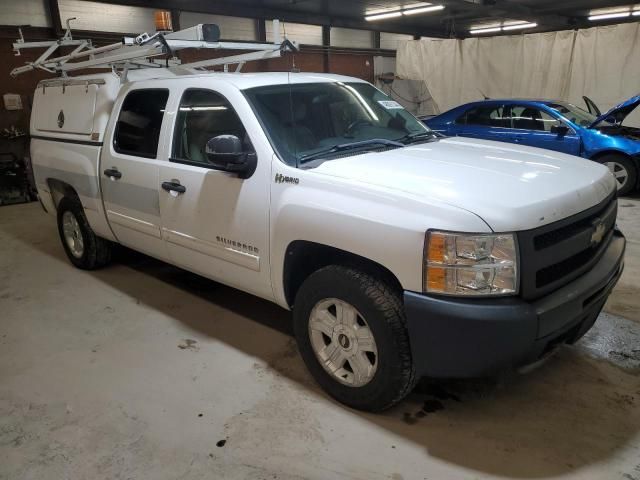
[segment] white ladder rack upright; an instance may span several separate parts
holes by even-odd
[[[16,56],[20,55],[22,49],[37,48],[46,48],[45,52],[36,60],[15,68],[9,73],[14,77],[23,73],[39,69],[66,77],[69,72],[93,68],[110,68],[126,80],[126,72],[131,69],[146,68],[174,68],[177,72],[223,65],[226,72],[230,65],[236,65],[236,72],[240,71],[245,62],[279,57],[285,52],[298,50],[297,44],[286,39],[281,41],[279,21],[273,19],[274,43],[223,42],[219,40],[219,27],[214,24],[199,24],[190,28],[174,32],[160,32],[150,35],[145,32],[135,37],[124,37],[121,42],[95,48],[89,40],[74,40],[68,19],[66,32],[60,40],[37,42],[26,42],[20,29],[20,38],[12,45]],[[247,53],[183,64],[175,56],[175,52],[185,49],[245,50]],[[52,54],[59,48],[66,46],[77,46],[72,52],[66,55],[52,58]],[[152,58],[167,54],[170,58],[162,60]]]

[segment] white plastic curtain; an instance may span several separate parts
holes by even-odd
[[[464,39],[427,39],[403,42],[397,52],[397,75],[403,78],[424,81],[432,96],[437,110],[442,112],[466,102],[482,99],[484,95],[491,98],[545,98],[566,100],[584,107],[582,95],[590,97],[603,111],[640,92],[640,23],[624,24],[573,31],[564,31],[525,35]]]

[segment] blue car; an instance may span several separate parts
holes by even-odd
[[[622,125],[624,120],[640,103],[640,94],[613,108],[605,114],[601,114],[593,102],[586,97],[588,111],[566,102],[547,100],[486,100],[465,104],[440,115],[422,120],[432,129],[447,136],[461,136],[506,142],[554,150],[590,159],[607,165],[617,179],[619,195],[623,195],[638,187],[640,159],[640,129]]]

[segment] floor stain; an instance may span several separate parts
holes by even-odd
[[[619,357],[623,359],[630,360],[640,360],[640,349],[634,349],[629,353],[621,351],[609,351],[609,355]]]
[[[185,350],[199,351],[199,347],[197,346],[197,342],[196,340],[188,339],[184,339],[182,344],[178,344],[178,348]]]
[[[433,413],[437,411],[442,410],[445,408],[443,404],[438,400],[433,399],[429,399],[424,402],[422,409],[423,412],[429,413]]]
[[[403,417],[403,422],[409,425],[413,425],[417,423],[418,419],[417,419],[409,412],[404,412]]]
[[[226,439],[221,439],[223,440],[219,440],[216,444],[216,446],[220,448],[225,446],[225,445],[227,441]]]
[[[445,389],[441,384],[435,383],[427,383],[419,387],[419,392],[429,396],[431,396],[439,400],[453,400],[459,403],[461,400],[459,396]]]

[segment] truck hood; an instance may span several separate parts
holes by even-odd
[[[612,118],[615,121],[607,123],[618,125],[621,125],[624,120],[640,103],[640,95],[636,95],[609,110],[609,111],[601,115],[591,124],[589,128],[595,128],[608,119]]]
[[[470,211],[481,217],[495,232],[503,232],[525,230],[545,225],[578,213],[604,200],[616,187],[614,178],[604,166],[581,158],[542,149],[510,145],[497,142],[456,137],[382,152],[373,152],[324,162],[313,170],[317,173],[342,178],[352,182],[371,185],[424,201],[427,209],[430,202],[438,201]]]

